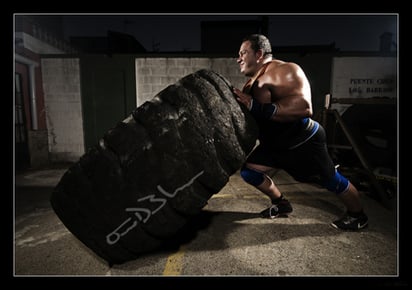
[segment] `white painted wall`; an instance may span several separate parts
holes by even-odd
[[[50,161],[77,161],[80,156],[85,153],[84,144],[83,127],[80,84],[80,68],[79,59],[75,58],[43,58],[41,62],[47,126],[48,132],[49,153]]]
[[[246,81],[246,78],[240,73],[238,64],[237,64],[235,59],[231,58],[171,58],[137,58],[135,62],[136,70],[136,105],[138,106],[151,99],[162,90],[168,86],[175,83],[181,78],[198,70],[203,69],[210,69],[221,74],[230,82],[235,86],[241,88]]]

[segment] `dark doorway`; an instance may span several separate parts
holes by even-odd
[[[98,143],[99,139],[111,128],[131,114],[132,110],[136,108],[136,96],[135,57],[132,55],[114,55],[110,56],[104,55],[88,55],[81,58],[81,70],[83,121],[85,145],[86,150],[92,146]]]

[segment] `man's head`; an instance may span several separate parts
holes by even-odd
[[[272,49],[271,44],[269,40],[266,36],[259,34],[253,34],[244,38],[242,42],[249,41],[251,45],[251,48],[256,52],[260,50],[262,50],[264,58],[265,57],[272,56]]]
[[[241,46],[239,52],[239,56],[237,60],[240,66],[240,71],[246,76],[253,76],[263,63],[264,64],[267,60],[272,60],[272,51],[270,41],[264,35],[258,34],[253,34],[243,38]]]

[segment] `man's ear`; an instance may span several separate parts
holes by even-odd
[[[256,56],[259,61],[263,61],[263,59],[264,53],[262,49],[260,49],[256,52]]]

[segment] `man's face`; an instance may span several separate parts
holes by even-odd
[[[240,72],[246,76],[250,76],[249,77],[254,75],[257,69],[257,60],[256,55],[252,48],[251,49],[251,45],[250,41],[246,41],[241,44],[241,46],[239,52],[239,56],[237,60],[238,63],[240,67]]]

